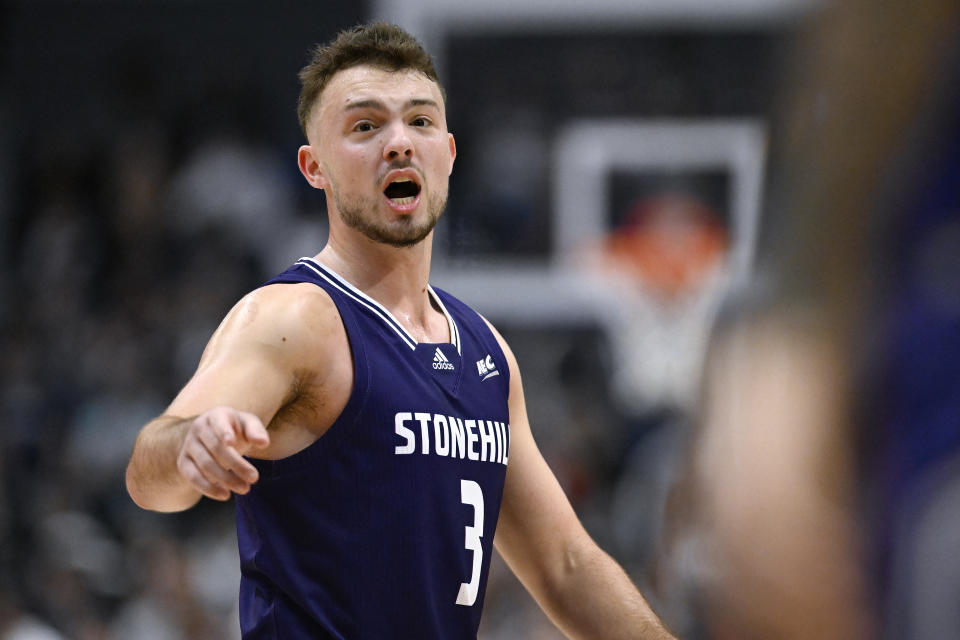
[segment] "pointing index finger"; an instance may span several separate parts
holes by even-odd
[[[227,471],[231,471],[238,477],[249,484],[258,480],[259,475],[256,469],[251,463],[244,459],[237,447],[229,443],[225,439],[203,434],[200,439],[204,447],[212,459],[221,468]]]
[[[245,413],[238,413],[238,417],[240,425],[242,437],[253,446],[258,448],[267,446],[270,442],[269,433],[259,418],[253,414]]]

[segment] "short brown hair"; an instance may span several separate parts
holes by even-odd
[[[357,26],[340,32],[336,38],[324,45],[318,45],[314,48],[311,60],[299,73],[302,87],[298,102],[298,116],[303,133],[307,135],[307,124],[313,108],[329,81],[337,72],[359,65],[369,65],[393,71],[409,69],[422,73],[437,84],[445,101],[445,92],[440,83],[430,55],[413,36],[398,26],[381,21]]]

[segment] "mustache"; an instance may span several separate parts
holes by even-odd
[[[381,183],[390,172],[396,170],[410,168],[414,169],[422,178],[423,173],[419,166],[414,163],[410,158],[403,157],[392,160],[377,176],[377,184]]]

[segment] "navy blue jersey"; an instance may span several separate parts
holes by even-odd
[[[508,366],[496,339],[479,314],[445,292],[431,288],[430,293],[448,319],[452,343],[417,343],[387,310],[315,260],[305,258],[269,283],[311,282],[323,288],[335,302],[347,332],[354,362],[354,385],[345,409],[326,433],[308,448],[277,461],[251,459],[261,476],[248,495],[236,496],[239,552],[241,564],[240,615],[244,639],[304,639],[387,640],[393,638],[452,640],[476,637],[509,454]]]

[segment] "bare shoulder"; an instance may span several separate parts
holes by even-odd
[[[324,290],[310,283],[266,285],[247,294],[229,312],[212,338],[205,359],[223,345],[232,348],[245,346],[274,348],[280,354],[299,359],[326,355],[329,348],[336,348],[336,343],[345,338],[343,326],[336,305]]]
[[[285,331],[295,331],[299,329],[320,329],[327,325],[339,324],[339,313],[334,302],[323,289],[310,283],[293,283],[268,285],[252,291],[242,298],[229,313],[225,321],[225,325],[232,325],[235,330],[272,328]]]
[[[348,337],[336,305],[324,290],[310,283],[268,285],[248,293],[229,312],[207,345],[196,373],[171,406],[170,412],[175,415],[194,415],[214,406],[229,406],[256,414],[271,431],[271,445],[257,455],[270,458],[283,457],[303,448],[320,436],[346,405],[352,386],[352,362]]]

